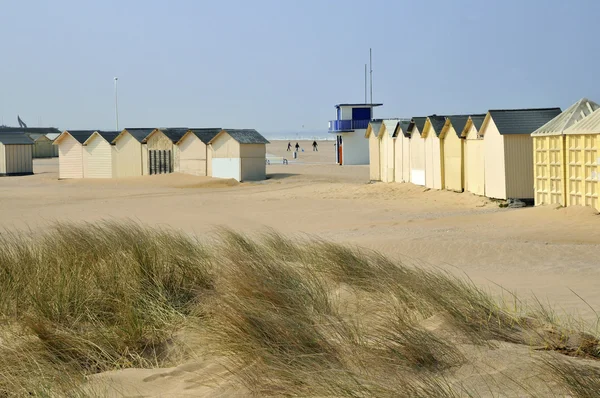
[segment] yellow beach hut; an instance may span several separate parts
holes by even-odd
[[[162,174],[176,172],[180,172],[180,157],[179,148],[176,144],[187,132],[189,128],[159,128],[154,130],[141,142],[147,145],[148,159],[148,174],[152,175],[157,174]]]
[[[382,122],[378,136],[379,141],[380,161],[381,169],[380,173],[382,182],[394,182],[395,178],[395,142],[394,135],[398,127],[398,119],[387,119],[382,121]]]
[[[486,115],[471,115],[468,119],[462,133],[464,140],[464,174],[465,190],[474,194],[484,196],[485,194],[485,164],[484,153],[483,136],[479,132]]]
[[[209,143],[215,136],[221,132],[222,128],[195,128],[187,131],[177,144],[180,154],[180,171],[183,173],[201,176],[212,176],[212,150]]]
[[[213,138],[209,142],[212,148],[212,177],[219,178],[232,178],[240,182],[247,181],[258,181],[266,179],[266,145],[270,142],[254,129],[223,129]]]
[[[444,126],[440,135],[441,148],[443,177],[444,185],[444,189],[459,192],[463,192],[464,188],[464,142],[462,133],[470,115],[454,115],[452,116],[447,116]]]
[[[600,211],[599,192],[600,166],[600,109],[596,109],[592,114],[565,130],[566,140],[566,169],[567,191],[567,206],[579,205],[590,206]]]
[[[540,108],[531,109],[490,110],[485,117],[480,133],[484,138],[484,150],[485,196],[500,199],[534,199],[533,160],[533,142],[531,134],[540,127],[561,113],[561,108]]]
[[[552,204],[566,205],[566,194],[567,190],[566,173],[565,145],[566,141],[565,130],[582,120],[600,107],[598,104],[583,98],[571,106],[559,115],[532,133],[534,148],[534,161],[535,205]]]
[[[427,118],[425,117],[416,117],[412,118],[408,128],[408,132],[410,139],[410,182],[416,185],[425,186],[426,180],[426,170],[425,147],[425,141],[422,134]]]
[[[115,178],[130,177],[135,177],[149,174],[148,173],[147,145],[142,143],[145,138],[152,133],[154,129],[150,128],[125,128],[112,142],[113,146],[114,166],[113,174]]]
[[[54,140],[53,144],[59,147],[59,179],[84,178],[84,152],[83,143],[95,132],[92,130],[67,130]]]
[[[84,149],[83,154],[83,174],[84,178],[113,178],[113,150],[112,141],[118,136],[120,132],[114,131],[96,131],[89,136],[83,144]]]
[[[379,145],[378,135],[381,128],[382,122],[381,120],[372,120],[369,124],[365,133],[365,137],[368,141],[369,151],[369,177],[370,181],[381,181],[381,165]]]
[[[432,115],[427,118],[422,135],[425,141],[425,175],[426,177],[425,186],[432,189],[443,189],[444,185],[444,174],[441,149],[440,135],[444,127],[446,120],[445,116]]]
[[[394,134],[394,182],[410,182],[410,135],[408,131],[408,128],[410,124],[410,120],[400,120]]]

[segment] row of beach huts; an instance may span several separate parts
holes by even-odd
[[[84,130],[66,130],[53,140],[52,145],[58,150],[59,164],[59,179],[90,178],[118,178],[178,172],[200,176],[207,176],[219,178],[231,178],[241,181],[265,180],[266,176],[266,145],[268,141],[254,129],[190,128],[128,128],[120,131]],[[0,132],[0,175],[17,175],[32,174],[33,141],[25,134],[17,132]]]
[[[534,200],[535,205],[554,204],[565,206],[578,205],[591,206],[600,211],[599,195],[600,184],[600,105],[584,98],[564,111],[558,108],[491,110],[484,114],[415,117],[411,119],[372,120],[364,136],[369,140],[370,180],[389,182],[408,182],[434,189],[442,189],[460,192],[466,191],[479,195],[497,199]]]

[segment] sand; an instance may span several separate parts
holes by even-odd
[[[220,224],[245,232],[257,232],[269,227],[286,234],[304,234],[378,250],[387,255],[418,266],[439,267],[467,276],[479,285],[498,293],[502,292],[500,286],[531,301],[532,294],[552,305],[560,312],[564,310],[592,322],[597,319],[593,309],[600,309],[600,268],[597,263],[600,244],[599,216],[589,208],[545,208],[503,209],[490,200],[470,194],[427,190],[410,184],[370,184],[368,166],[338,166],[334,164],[333,142],[320,142],[319,152],[313,152],[308,141],[299,142],[305,150],[296,159],[286,150],[287,142],[275,141],[266,149],[269,154],[286,157],[290,163],[267,165],[268,180],[262,182],[244,183],[178,174],[111,180],[58,180],[58,163],[56,159],[36,160],[34,166],[35,176],[0,178],[0,226],[6,230],[17,228],[44,229],[59,221],[84,221],[133,219],[150,225],[167,226],[200,235],[209,233]],[[129,380],[143,380],[153,371],[140,371],[139,377],[119,375]],[[162,393],[173,397],[173,389]]]

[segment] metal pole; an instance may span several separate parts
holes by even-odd
[[[365,72],[364,78],[365,90],[365,105],[367,102],[367,64],[365,64],[365,68],[364,72]]]
[[[117,89],[118,83],[118,77],[114,77],[115,86],[115,104],[116,124],[116,131],[120,130],[119,129],[118,112],[118,87]]]
[[[372,50],[370,47],[370,103],[373,104],[373,89],[372,76],[373,72],[372,67]]]

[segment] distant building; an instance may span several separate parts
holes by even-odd
[[[41,158],[58,157],[58,147],[52,145],[54,139],[58,137],[61,133],[58,129],[50,127],[51,128],[41,127],[34,128],[26,127],[20,127],[0,126],[0,134],[11,133],[18,133],[25,134],[34,141],[33,152],[33,158]]]
[[[335,149],[336,151],[336,163],[342,165],[369,165],[369,141],[365,137],[366,131],[373,117],[373,108],[384,105],[382,104],[339,104],[335,105],[336,111],[336,119],[329,122],[329,133],[336,135]]]

